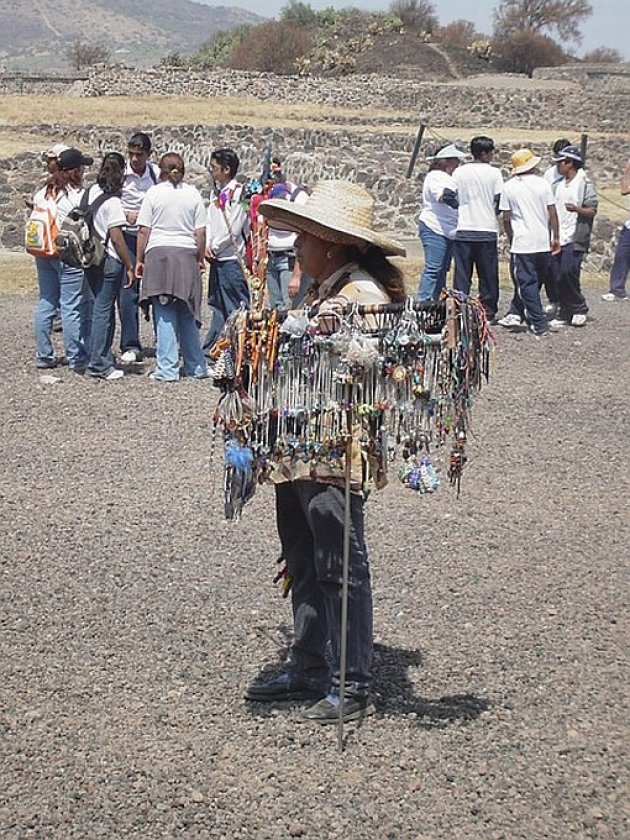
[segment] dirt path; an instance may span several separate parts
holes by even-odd
[[[217,393],[204,381],[161,385],[138,373],[114,383],[88,381],[62,368],[59,383],[46,386],[33,370],[32,297],[3,299],[2,353],[0,357],[0,494],[3,526],[0,536],[0,836],[5,840],[227,838],[343,840],[568,840],[628,837],[624,781],[627,772],[628,670],[627,578],[630,482],[627,428],[630,399],[630,303],[607,305],[589,292],[594,319],[584,330],[568,329],[545,342],[502,333],[494,378],[478,399],[462,498],[445,488],[433,497],[418,498],[395,482],[367,502],[367,529],[374,576],[377,714],[360,729],[349,727],[345,755],[336,753],[336,732],[297,725],[295,703],[274,710],[242,701],[243,689],[265,666],[279,664],[287,643],[291,611],[272,583],[278,549],[270,489],[262,487],[237,526],[222,520],[220,463],[211,459],[211,414]]]

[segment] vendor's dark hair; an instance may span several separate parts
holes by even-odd
[[[176,186],[183,180],[185,173],[185,166],[183,158],[178,153],[170,152],[162,156],[159,162],[160,173],[162,181],[167,181]]]
[[[474,159],[479,159],[482,154],[493,152],[495,148],[494,142],[490,137],[481,135],[483,136],[477,136],[472,139],[470,143],[470,151]]]
[[[213,151],[211,155],[211,160],[215,160],[221,168],[227,167],[230,173],[230,177],[234,179],[239,167],[239,159],[235,151],[229,148],[220,148]]]
[[[369,245],[366,250],[362,250],[358,247],[353,245],[346,245],[344,248],[348,261],[356,262],[360,268],[369,274],[383,286],[392,302],[398,303],[404,301],[406,297],[402,271],[389,260],[384,252],[379,246]]]
[[[126,164],[124,157],[117,152],[108,152],[103,158],[97,178],[97,182],[105,194],[120,195],[122,188],[124,179]]]

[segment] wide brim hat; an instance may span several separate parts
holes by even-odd
[[[542,159],[540,156],[535,156],[529,148],[523,148],[518,150],[511,155],[512,175],[524,174],[531,171],[539,165]]]
[[[454,144],[449,144],[436,152],[436,154],[426,157],[426,162],[431,162],[436,160],[449,159],[456,159],[460,161],[470,160],[471,155],[460,149]]]
[[[304,232],[331,243],[354,245],[363,250],[370,244],[381,248],[386,255],[405,256],[406,250],[400,243],[374,230],[374,198],[362,187],[349,181],[337,180],[322,180],[317,183],[307,200],[299,205],[286,199],[272,199],[261,202],[257,210],[274,228],[296,232]]]

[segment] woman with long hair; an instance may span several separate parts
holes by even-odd
[[[83,270],[66,265],[56,256],[36,256],[36,267],[39,290],[39,299],[35,310],[36,366],[41,369],[54,368],[58,362],[52,340],[53,323],[56,313],[60,312],[65,353],[69,367],[77,373],[85,372],[88,359],[87,345],[90,331],[90,304]],[[57,161],[57,168],[50,176],[45,186],[35,194],[33,201],[35,205],[46,204],[56,218],[57,227],[60,227],[69,212],[78,205],[82,194],[85,167],[93,164],[93,159],[71,147],[60,152]]]
[[[183,158],[175,153],[167,153],[159,161],[161,181],[146,193],[137,220],[139,228],[136,268],[136,276],[142,279],[140,302],[144,304],[151,303],[154,311],[157,337],[157,369],[150,375],[157,381],[177,381],[180,377],[179,363],[180,353],[183,358],[183,375],[202,379],[208,376],[206,360],[199,339],[201,296],[201,278],[204,268],[206,212],[201,196],[197,189],[184,181],[185,169]]]
[[[116,368],[112,351],[115,328],[115,306],[120,290],[123,267],[126,271],[126,286],[134,282],[134,266],[126,245],[123,233],[126,218],[120,198],[125,170],[125,159],[118,152],[110,152],[104,156],[96,183],[88,189],[88,205],[92,205],[102,196],[101,202],[95,208],[93,219],[94,230],[106,246],[106,255],[103,265],[85,270],[86,277],[94,298],[93,307],[89,365],[87,375],[113,382],[124,375],[121,369]]]
[[[324,724],[337,721],[341,713],[344,720],[360,719],[374,711],[369,698],[372,656],[372,597],[369,565],[364,536],[363,498],[362,493],[363,467],[358,446],[353,446],[351,478],[348,626],[344,708],[340,710],[340,635],[345,494],[340,471],[319,463],[315,469],[308,463],[286,464],[271,477],[275,481],[277,525],[284,559],[292,581],[291,589],[294,624],[294,637],[289,660],[281,673],[269,681],[252,683],[245,694],[248,700],[263,702],[300,698],[320,699],[302,713],[302,719]],[[271,200],[260,204],[259,212],[277,227],[296,231],[295,250],[301,268],[314,280],[308,294],[322,330],[335,329],[349,304],[384,304],[403,301],[405,294],[401,272],[387,257],[406,253],[402,245],[373,230],[374,200],[361,186],[341,181],[320,181],[305,204],[299,205],[282,200]],[[326,654],[329,641],[332,657],[332,670]]]

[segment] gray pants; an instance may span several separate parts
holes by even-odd
[[[339,673],[344,509],[344,492],[342,488],[320,482],[300,480],[276,485],[277,523],[284,558],[292,578],[292,600],[294,623],[294,640],[287,669],[315,687],[338,691]],[[364,535],[363,501],[360,496],[351,493],[351,516],[346,685],[347,696],[367,696],[370,686],[373,643],[371,581]],[[326,658],[327,641],[331,642],[332,674]]]

